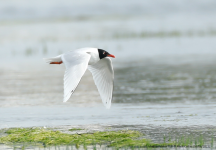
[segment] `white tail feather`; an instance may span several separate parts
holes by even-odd
[[[56,62],[61,62],[62,61],[61,56],[61,55],[58,56],[50,58],[43,58],[45,62],[46,61],[47,63]]]

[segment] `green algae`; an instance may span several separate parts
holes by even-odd
[[[74,144],[79,145],[83,144],[90,145],[96,143],[102,144],[106,144],[107,143],[108,145],[113,142],[119,141],[122,139],[126,139],[126,140],[139,137],[142,135],[137,131],[133,131],[129,130],[123,131],[118,131],[98,132],[93,133],[75,134],[71,134],[63,133],[59,131],[49,130],[51,129],[37,128],[12,128],[5,131],[7,135],[0,138],[0,143],[8,144],[17,143],[41,143],[44,145],[63,145]]]
[[[26,143],[36,145],[40,144],[44,146],[44,147],[48,146],[65,145],[74,145],[78,148],[81,144],[85,147],[88,145],[94,145],[98,144],[102,145],[106,145],[109,147],[121,148],[128,147],[184,147],[182,146],[190,147],[194,145],[192,141],[188,137],[188,139],[181,138],[180,140],[172,143],[170,139],[167,144],[165,139],[163,143],[155,143],[151,142],[151,140],[143,138],[143,134],[137,131],[130,130],[112,131],[108,131],[91,133],[75,134],[71,134],[63,133],[59,131],[56,131],[52,129],[38,128],[12,128],[5,131],[5,135],[0,138],[0,143],[11,145],[16,144],[21,144]],[[204,144],[202,139],[200,139],[195,142],[196,147],[200,147]]]
[[[77,128],[72,128],[67,131],[74,131],[83,130],[85,129]]]

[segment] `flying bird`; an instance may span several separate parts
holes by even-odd
[[[115,58],[115,56],[102,49],[94,48],[82,48],[77,50],[69,51],[67,52],[52,58],[44,58],[45,61],[50,64],[60,64],[64,63],[66,68],[66,70],[64,76],[64,98],[63,102],[66,102],[74,92],[80,81],[82,77],[87,69],[92,73],[94,81],[101,97],[103,103],[107,109],[109,109],[111,105],[113,89],[114,71],[112,65],[111,59],[107,57],[111,57]]]

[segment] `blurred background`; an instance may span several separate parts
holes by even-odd
[[[215,124],[216,74],[216,0],[162,0],[158,1],[148,0],[135,0],[131,1],[117,0],[102,1],[98,0],[44,0],[0,0],[0,115],[0,127],[46,125],[81,124],[97,123],[144,124],[175,124],[179,125],[200,123]],[[87,71],[76,91],[67,103],[63,103],[63,85],[64,65],[49,65],[44,62],[43,58],[56,56],[70,50],[74,50],[82,47],[94,47],[104,49],[117,57],[113,61],[115,73],[115,86],[113,96],[112,106],[110,110],[106,110],[102,103],[90,73]],[[161,115],[171,115],[172,121],[163,122]],[[151,118],[141,119],[137,116],[151,116]],[[186,118],[189,114],[194,114],[191,120]],[[179,113],[183,113],[186,117],[178,117]]]

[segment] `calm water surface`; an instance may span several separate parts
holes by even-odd
[[[106,110],[102,103],[90,73],[86,73],[76,91],[66,104],[62,102],[63,96],[63,84],[64,66],[55,66],[44,64],[40,67],[32,65],[35,69],[24,67],[18,70],[12,70],[2,69],[1,74],[1,85],[0,92],[1,114],[5,114],[1,118],[1,127],[22,126],[40,126],[59,125],[82,124],[140,124],[171,125],[179,126],[188,125],[214,125],[216,122],[215,116],[216,114],[215,109],[216,105],[215,101],[216,97],[216,72],[215,63],[209,55],[208,61],[193,61],[189,63],[172,63],[163,61],[151,60],[144,58],[130,63],[126,62],[120,62],[115,68],[115,86],[113,96],[113,103],[110,110]],[[114,62],[114,67],[117,62]]]

